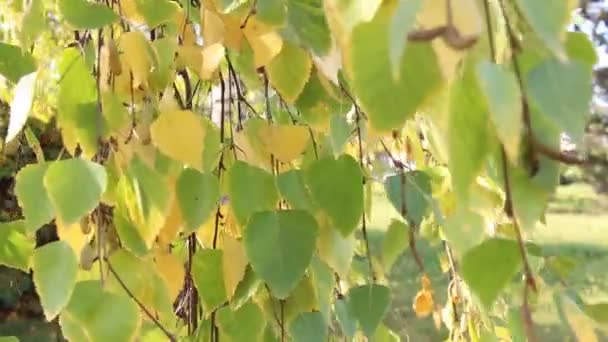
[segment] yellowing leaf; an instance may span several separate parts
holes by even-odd
[[[379,6],[382,2],[381,0],[351,1],[335,0],[327,0],[322,3],[330,28],[335,35],[339,44],[344,50],[350,40],[350,35],[355,26],[360,23],[370,21],[374,16]]]
[[[165,247],[169,245],[178,235],[182,228],[182,221],[181,212],[177,201],[174,195],[173,197],[171,207],[171,208],[162,228],[160,230],[158,237],[158,243],[161,247]]]
[[[214,44],[210,45],[206,45],[203,49],[202,54],[202,63],[200,73],[200,77],[203,79],[211,79],[214,73],[218,68],[220,64],[224,57],[225,50],[223,45],[219,44]]]
[[[460,0],[457,5],[452,6],[453,24],[463,36],[481,36],[484,26],[483,16],[475,0]],[[448,46],[442,39],[434,39],[433,45],[445,78],[450,81],[454,76],[455,70],[462,59],[466,54],[467,50],[457,51]],[[433,0],[425,0],[422,9],[418,13],[418,21],[424,24],[424,28],[431,28],[446,24],[446,7],[445,2]]]
[[[58,236],[61,241],[65,241],[74,251],[75,255],[80,256],[83,249],[85,245],[89,243],[93,235],[93,230],[89,228],[85,229],[89,224],[88,219],[84,218],[78,222],[68,225],[66,225],[58,219],[56,221],[57,232]]]
[[[176,66],[177,70],[182,70],[188,67],[192,68],[195,71],[200,74],[200,70],[202,63],[202,47],[195,45],[180,45],[177,50]]]
[[[272,59],[278,55],[282,49],[283,41],[281,37],[277,32],[270,29],[258,21],[254,18],[250,18],[247,26],[243,29],[243,33],[247,39],[254,53],[254,64],[256,68],[268,65]]]
[[[417,317],[426,317],[432,313],[434,304],[433,299],[432,293],[426,289],[421,289],[416,295],[414,301],[413,308]]]
[[[224,235],[223,240],[223,245],[222,247],[224,255],[223,270],[226,293],[228,298],[232,298],[238,285],[244,277],[246,268],[248,264],[248,260],[245,253],[245,250],[241,242],[228,235]]]
[[[270,82],[286,102],[293,104],[303,90],[309,78],[312,67],[312,62],[310,56],[307,51],[291,43],[285,43],[281,51],[277,57],[272,60],[267,69]]]
[[[147,88],[148,80],[153,64],[152,49],[143,33],[138,31],[133,31],[124,33],[120,37],[118,49],[121,53],[120,58],[122,62],[132,74],[133,80],[133,86],[136,88]],[[129,77],[129,72],[127,72],[127,77]]]
[[[289,125],[265,125],[267,126],[262,126],[258,132],[258,136],[262,144],[268,152],[272,153],[276,158],[283,162],[289,162],[299,156],[305,149],[309,141],[309,132],[307,128],[303,126]]]
[[[156,121],[151,125],[150,129],[152,140],[161,152],[174,159],[202,171],[205,130],[203,124],[202,117],[193,113],[192,111],[175,111],[162,113]]]
[[[167,286],[168,293],[171,300],[175,300],[179,294],[180,290],[182,289],[185,277],[185,272],[183,264],[175,254],[161,252],[157,252],[155,258],[155,260],[157,271]]]

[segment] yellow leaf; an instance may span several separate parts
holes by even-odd
[[[128,78],[130,72],[132,73],[133,81],[133,87],[136,88],[146,89],[148,85],[148,80],[153,64],[153,51],[146,38],[142,32],[134,31],[123,33],[120,37],[118,49],[121,53],[120,58],[124,66],[126,66],[126,72]]]
[[[218,68],[220,64],[224,57],[225,51],[224,46],[220,44],[211,44],[204,47],[202,51],[202,63],[200,73],[200,77],[205,80],[211,79],[213,75]]]
[[[483,16],[475,0],[460,0],[457,5],[452,6],[453,24],[463,36],[481,36],[484,26]],[[468,51],[457,51],[451,48],[441,39],[435,39],[432,43],[439,60],[439,62],[445,78],[450,82],[453,78],[457,67],[462,59]],[[417,18],[420,23],[424,23],[424,28],[430,28],[440,26],[446,24],[446,7],[444,2],[433,0],[425,0],[422,9],[419,13]]]
[[[268,125],[262,126],[258,132],[258,136],[262,144],[268,152],[272,153],[279,160],[286,163],[298,157],[306,148],[310,137],[308,129],[304,126],[290,125]]]
[[[224,258],[223,269],[224,279],[227,296],[228,298],[232,298],[240,281],[243,279],[248,262],[242,243],[236,239],[228,235],[223,236],[222,246]]]
[[[240,51],[241,44],[243,39],[243,31],[240,27],[244,17],[230,14],[228,15],[221,15],[224,22],[224,31],[225,29],[224,38],[224,45],[228,48],[235,51]]]
[[[116,6],[116,12],[121,15],[137,23],[144,23],[145,21],[143,17],[139,12],[135,0],[120,0],[120,6]]]
[[[110,38],[107,42],[108,55],[110,71],[115,75],[120,75],[122,72],[122,64],[121,66],[118,50],[115,43],[113,39]]]
[[[183,264],[177,257],[176,255],[158,251],[155,256],[155,260],[157,271],[167,286],[168,293],[171,300],[174,301],[177,297],[182,289],[185,277],[185,273]]]
[[[266,121],[253,119],[246,122],[244,130],[238,132],[234,134],[234,141],[237,147],[238,147],[236,152],[238,160],[245,160],[252,165],[268,170],[271,170],[270,159],[270,154],[262,144],[259,138],[261,128],[267,125]]]
[[[161,114],[151,126],[150,130],[153,143],[164,154],[176,160],[202,171],[205,130],[201,116],[195,114],[191,111],[183,111],[166,112]]]
[[[60,219],[56,219],[57,234],[60,240],[65,241],[70,245],[79,259],[82,251],[85,245],[91,241],[93,235],[93,231],[89,225],[90,224],[87,217],[84,217],[81,221],[70,225],[65,225]]]
[[[201,28],[203,40],[204,44],[208,44],[223,43],[226,32],[223,21],[219,14],[213,12],[202,6],[201,7]]]
[[[595,342],[599,341],[594,326],[593,321],[582,312],[574,301],[569,298],[564,296],[562,302],[562,306],[567,320],[573,333],[579,342]]]
[[[186,46],[184,45],[180,45],[177,50],[176,67],[177,70],[184,70],[187,66],[191,68],[199,74],[201,69],[203,56],[202,53],[202,47],[195,45],[190,45]]]
[[[159,110],[161,113],[164,112],[170,112],[180,110],[179,104],[175,98],[175,93],[173,87],[169,86],[163,93],[163,94],[159,102]]]
[[[429,290],[423,289],[418,292],[414,300],[413,308],[417,317],[425,317],[432,313],[434,304],[432,294]]]
[[[263,24],[253,17],[249,19],[247,26],[242,30],[249,43],[254,53],[254,66],[257,68],[267,65],[271,60],[279,54],[282,48],[283,41],[280,35],[269,27]]]
[[[181,211],[174,195],[171,208],[163,226],[160,231],[158,237],[158,243],[161,247],[165,247],[169,245],[177,237],[179,233],[182,229],[182,222]]]

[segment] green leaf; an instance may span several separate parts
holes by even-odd
[[[160,25],[171,21],[179,8],[175,2],[167,0],[136,0],[135,2],[139,13],[141,13],[144,18],[146,23],[150,28],[154,28]]]
[[[36,88],[37,72],[33,72],[33,73],[23,76],[18,82],[14,90],[14,96],[10,106],[10,118],[5,142],[8,142],[14,139],[19,133],[26,122],[30,112],[33,102]]]
[[[287,15],[286,0],[258,0],[255,2],[256,10],[256,18],[262,22],[269,25],[274,26],[278,26],[284,23],[286,19]]]
[[[398,78],[393,77],[393,71],[391,67],[389,42],[388,38],[391,22],[391,15],[394,2],[385,3],[381,5],[374,19],[370,22],[360,24],[353,30],[351,48],[348,52],[351,64],[353,87],[361,106],[369,117],[370,124],[379,131],[389,131],[393,129],[400,129],[404,124],[440,86],[442,81],[442,74],[439,68],[437,58],[430,43],[408,43],[399,62],[400,73]]]
[[[294,169],[286,172],[282,173],[277,176],[277,185],[282,197],[284,198],[293,209],[300,209],[310,211],[312,211],[314,207],[310,193],[306,186],[303,172],[300,170]]]
[[[176,182],[176,194],[178,203],[187,229],[186,233],[196,230],[208,219],[216,208],[220,197],[219,181],[214,175],[207,173],[203,174],[196,170],[188,168],[183,170]]]
[[[141,259],[123,249],[119,249],[112,253],[109,259],[109,262],[114,270],[107,279],[107,288],[116,293],[127,294],[118,280],[119,278],[129,290],[133,296],[143,303],[145,307],[153,312],[161,318],[173,316],[172,306],[172,302],[165,282],[157,272],[154,264],[150,258]]]
[[[117,233],[123,247],[130,252],[139,257],[144,257],[148,252],[148,248],[136,225],[130,220],[128,214],[124,212],[127,210],[120,206],[116,206],[113,211],[113,222]],[[120,182],[118,186],[122,186]]]
[[[335,281],[335,277],[334,273],[329,266],[317,257],[313,257],[311,265],[311,280],[312,280],[316,295],[316,300],[320,312],[325,322],[329,323],[331,319],[331,309],[333,301]]]
[[[598,59],[595,48],[589,38],[585,33],[581,32],[568,32],[566,36],[566,48],[568,56],[572,60],[576,60],[586,65],[591,69],[598,61]]]
[[[448,164],[452,179],[453,188],[459,198],[466,199],[473,181],[480,171],[492,144],[489,125],[490,121],[488,115],[483,95],[478,84],[473,59],[466,61],[462,75],[453,83],[450,96],[447,140],[449,159]]]
[[[21,45],[24,50],[28,50],[36,41],[39,36],[46,28],[46,14],[45,14],[42,0],[32,0],[26,10],[25,10],[23,18],[21,22],[21,28],[20,35]]]
[[[499,139],[504,146],[507,154],[512,161],[516,161],[519,156],[519,149],[523,128],[523,124],[521,112],[521,104],[522,98],[518,83],[514,74],[508,71],[505,67],[485,61],[477,65],[477,73],[480,87],[487,100],[490,116]]]
[[[234,310],[238,309],[254,296],[262,282],[252,269],[250,265],[248,265],[245,271],[245,275],[241,281],[237,286],[234,296],[231,300],[230,307]]]
[[[314,342],[327,340],[327,326],[321,313],[319,312],[305,312],[298,315],[291,323],[289,328],[291,336],[294,342]]]
[[[483,217],[477,213],[469,209],[460,208],[446,220],[443,230],[444,236],[456,253],[464,253],[473,247],[481,243],[486,238],[485,223]]]
[[[373,341],[380,342],[398,342],[400,341],[400,337],[393,331],[388,329],[384,324],[380,324],[378,328],[376,330]]]
[[[324,56],[329,52],[331,45],[331,37],[329,28],[322,6],[322,0],[287,0],[287,28],[288,36],[295,36],[295,43],[311,49],[313,53],[319,56]]]
[[[227,341],[240,342],[261,341],[266,323],[262,311],[258,305],[251,301],[249,301],[237,310],[233,311],[228,307],[223,307],[218,310],[217,315],[218,323],[222,338],[226,338]]]
[[[194,256],[192,266],[192,273],[195,284],[202,302],[205,312],[211,312],[227,301],[226,293],[223,274],[223,251],[212,249],[200,249]]]
[[[83,57],[77,48],[66,48],[63,53],[59,67],[61,78],[57,102],[58,112],[57,120],[62,131],[63,143],[67,150],[74,154],[78,143],[86,156],[93,156],[96,152],[98,141],[97,115],[98,116],[96,83]]]
[[[113,23],[119,19],[118,15],[109,7],[103,4],[90,2],[86,0],[59,0],[59,9],[64,19],[72,26],[77,29],[97,29]]]
[[[45,318],[49,321],[53,320],[68,303],[72,294],[76,282],[76,278],[78,267],[78,260],[73,250],[67,242],[61,241],[56,241],[45,245],[35,250],[32,261],[33,279],[37,294],[39,295]]]
[[[423,4],[423,0],[401,0],[399,3],[392,17],[388,36],[389,56],[393,77],[397,80],[399,79],[401,72],[402,57],[403,57],[408,39],[405,38],[411,30],[415,29],[416,21],[416,16],[421,9]]]
[[[165,178],[155,170],[144,163],[140,158],[136,156],[131,161],[128,167],[127,172],[119,181],[120,196],[118,200],[121,206],[125,209],[124,213],[129,213],[125,217],[131,221],[148,248],[152,246],[160,230],[164,224],[169,210],[170,199],[170,195],[167,182]]]
[[[490,308],[504,287],[505,287],[521,266],[521,256],[515,241],[500,239],[488,239],[478,246],[468,251],[462,258],[462,272],[464,280],[486,308]]]
[[[35,71],[37,67],[35,58],[30,53],[23,51],[20,47],[0,42],[0,74],[13,83],[17,83],[20,79],[22,77]]]
[[[569,19],[568,1],[552,1],[548,3],[532,0],[518,0],[517,2],[521,10],[532,28],[550,50],[560,58],[564,58],[565,54],[561,39],[562,33],[565,29],[565,25]]]
[[[514,213],[522,229],[532,231],[545,212],[550,195],[548,191],[538,184],[532,179],[530,179],[526,170],[511,168],[509,172],[512,195],[513,207]]]
[[[60,219],[64,224],[69,225],[79,221],[81,217],[85,215],[96,207],[107,185],[107,176],[104,167],[96,163],[79,158],[72,158],[51,163],[44,177],[44,185],[47,190],[49,198]]]
[[[0,342],[19,342],[19,339],[15,336],[1,336],[0,338]]]
[[[599,324],[606,324],[608,321],[608,303],[597,303],[593,304],[589,304],[585,305],[584,310],[585,314],[594,320]]]
[[[345,115],[336,114],[331,116],[330,123],[330,135],[334,156],[340,155],[343,151],[345,146],[350,139],[352,135],[354,129],[353,125],[348,123],[347,118]]]
[[[43,184],[44,176],[50,163],[40,163],[38,164],[31,164],[26,166],[20,170],[16,177],[15,193],[26,220],[26,227],[29,233],[34,232],[44,225],[50,222],[55,217],[55,212]]]
[[[385,271],[389,273],[393,265],[398,258],[408,247],[409,240],[408,231],[410,229],[406,224],[401,221],[393,219],[386,232],[383,238],[382,251],[382,261]]]
[[[348,293],[348,307],[352,315],[357,321],[360,328],[368,338],[371,338],[388,310],[390,302],[390,292],[388,287],[382,285],[374,284],[372,285],[365,285],[351,288]]]
[[[548,118],[577,142],[582,141],[587,115],[589,111],[589,104],[592,94],[592,76],[587,66],[577,61],[571,61],[567,63],[562,63],[554,59],[550,59],[538,65],[529,72],[527,79],[528,96],[532,105],[536,107],[538,111]]]
[[[25,221],[11,221],[13,222],[0,223],[0,265],[2,265],[18,269],[28,273],[30,263],[30,259],[34,251],[35,243],[34,239],[26,236],[23,232],[25,227]]]
[[[140,311],[135,302],[126,296],[104,291],[99,281],[84,281],[76,284],[71,300],[65,309],[61,313],[59,322],[64,336],[70,341],[89,341],[93,342],[114,341],[130,341],[134,339],[140,323]]]
[[[325,128],[332,114],[345,113],[351,108],[347,105],[342,104],[331,95],[322,83],[322,75],[315,71],[313,71],[304,89],[298,98],[296,105],[302,117],[303,122],[307,123],[313,128]]]
[[[351,312],[348,304],[347,299],[338,299],[335,303],[335,310],[336,318],[340,324],[342,331],[348,338],[352,340],[356,332],[357,328],[357,322],[353,312]]]
[[[275,296],[284,300],[296,286],[310,263],[315,249],[315,243],[318,233],[318,225],[314,218],[305,211],[295,210],[284,210],[282,211],[269,211],[259,212],[253,215],[244,232],[244,242],[247,255],[255,272],[267,283]]]
[[[336,160],[332,157],[320,159],[311,165],[305,172],[305,178],[313,198],[318,205],[329,217],[334,227],[345,237],[351,234],[355,229],[360,220],[363,210],[363,186],[362,182],[363,178],[361,170],[358,163],[349,155],[343,155]]]
[[[271,84],[278,92],[285,101],[289,103],[294,103],[304,88],[306,83],[309,79],[312,68],[312,61],[310,56],[307,51],[289,42],[285,42],[280,52],[270,63],[267,67],[268,75]]]
[[[509,309],[507,316],[508,326],[513,342],[523,342],[527,341],[524,331],[524,327],[522,319],[521,308],[519,307],[514,307]]]
[[[428,174],[422,171],[410,171],[403,174],[398,174],[387,177],[384,184],[387,195],[392,205],[399,213],[404,214],[404,218],[413,226],[419,226],[425,216],[429,214],[431,207],[430,199],[432,195],[431,180]],[[405,213],[401,212],[405,209]]]
[[[228,193],[234,213],[239,224],[245,225],[252,214],[258,211],[274,209],[278,200],[278,195],[273,176],[269,173],[260,168],[255,167],[241,161],[236,161],[228,173]]]
[[[150,81],[152,86],[156,89],[165,89],[170,82],[172,81],[175,55],[177,48],[177,42],[169,37],[162,37],[164,38],[157,39],[151,42],[152,47],[156,53],[158,60],[158,66],[153,69],[150,75]]]
[[[328,224],[320,224],[320,233],[317,242],[319,257],[333,269],[341,277],[346,278],[348,277],[357,244],[357,240],[354,234],[345,237],[340,232],[333,228]]]

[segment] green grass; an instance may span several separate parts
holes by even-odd
[[[608,301],[608,274],[605,269],[608,264],[608,203],[597,195],[588,185],[581,183],[560,187],[551,202],[547,214],[545,226],[540,225],[532,232],[528,232],[528,237],[538,243],[549,247],[562,255],[573,256],[584,260],[565,280],[570,288],[574,289],[588,303]],[[436,331],[431,316],[423,319],[415,317],[412,307],[413,298],[420,287],[419,280],[420,273],[409,252],[405,252],[399,259],[388,276],[393,292],[393,298],[386,324],[401,335],[403,341],[441,341],[446,338],[447,329]],[[560,322],[554,306],[551,291],[544,291],[533,307],[533,317],[542,341],[566,341],[569,335],[568,328]],[[374,192],[374,202],[369,233],[373,251],[377,255],[381,246],[382,236],[392,219],[400,216],[385,198],[381,188]],[[433,283],[437,302],[443,305],[446,299],[447,274],[442,273],[438,257],[441,246],[432,246],[421,240],[418,244],[419,251],[425,262],[425,266]]]

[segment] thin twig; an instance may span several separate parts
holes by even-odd
[[[126,285],[122,279],[117,273],[109,261],[109,259],[105,258],[106,265],[107,265],[109,270],[130,298],[131,298],[135,301],[140,308],[149,318],[167,337],[171,342],[176,342],[177,340],[175,336],[166,328],[156,318],[144,305],[133,293]]]
[[[516,76],[521,93],[522,116],[525,128],[526,134],[532,141],[534,133],[532,127],[530,111],[529,105],[524,85],[522,72],[517,58],[516,53],[519,48],[519,44],[514,32],[503,0],[498,0],[505,23],[505,27],[507,32],[509,44],[511,49],[511,61],[515,75]],[[538,170],[539,162],[535,144],[529,144],[528,148],[530,157],[531,169],[532,173],[534,173]],[[489,29],[491,30],[491,25],[489,9],[489,3],[485,5],[486,11],[486,21]],[[493,59],[496,60],[496,53],[494,50]],[[488,32],[488,36],[493,36],[493,32]],[[484,0],[486,3],[488,0]],[[493,42],[493,37],[491,41]]]
[[[370,246],[367,232],[366,213],[365,208],[362,212],[362,224],[361,228],[363,237],[365,243],[367,259],[368,259],[369,275],[373,283],[377,282],[376,281],[376,276],[373,268],[373,264]],[[356,129],[358,142],[359,162],[362,173],[364,171],[363,158],[362,136],[361,129],[361,119],[362,121],[361,113],[357,104],[353,102],[354,107],[355,105],[356,123]],[[364,174],[362,180],[362,186],[365,194],[365,188],[367,180]],[[354,101],[354,98],[350,97],[353,101]],[[345,90],[343,86],[343,90]]]
[[[528,342],[537,342],[538,340],[534,328],[534,324],[532,318],[531,311],[529,305],[529,287],[526,282],[523,287],[523,303],[521,308],[521,312],[523,320],[525,330]]]
[[[512,220],[520,253],[524,264],[524,268],[527,284],[535,291],[537,291],[537,287],[529,261],[527,252],[517,217],[514,214],[512,192],[509,171],[509,163],[504,146],[501,146],[502,170],[504,179],[505,195],[505,204],[504,208],[505,212]],[[484,4],[487,29],[488,36],[493,37],[493,29],[491,23],[488,0],[484,0]],[[493,63],[496,63],[497,59],[495,46],[493,45],[491,47],[492,56],[491,56]],[[508,22],[507,16],[503,8],[503,14],[505,17],[505,22]],[[493,44],[493,39],[488,40]],[[515,56],[512,57],[515,61]],[[522,98],[524,97],[522,92]]]
[[[538,289],[529,261],[527,250],[524,243],[518,219],[514,213],[512,191],[509,170],[509,162],[504,145],[501,145],[502,172],[504,177],[505,199],[504,211],[512,220],[518,247],[523,263],[525,280],[522,309],[522,316],[528,341],[535,342],[536,338],[534,331],[534,327],[529,308],[528,292],[530,287],[536,292]],[[524,121],[527,126],[529,136],[533,138],[527,104],[519,67],[514,52],[512,58],[515,72],[519,80],[522,93],[522,98],[524,113]],[[489,37],[492,63],[497,63],[497,57],[494,43],[489,2],[489,0],[485,0],[484,5],[487,29],[487,33]],[[504,10],[504,3],[499,0],[507,28],[510,40],[514,40],[510,26],[507,14]]]

